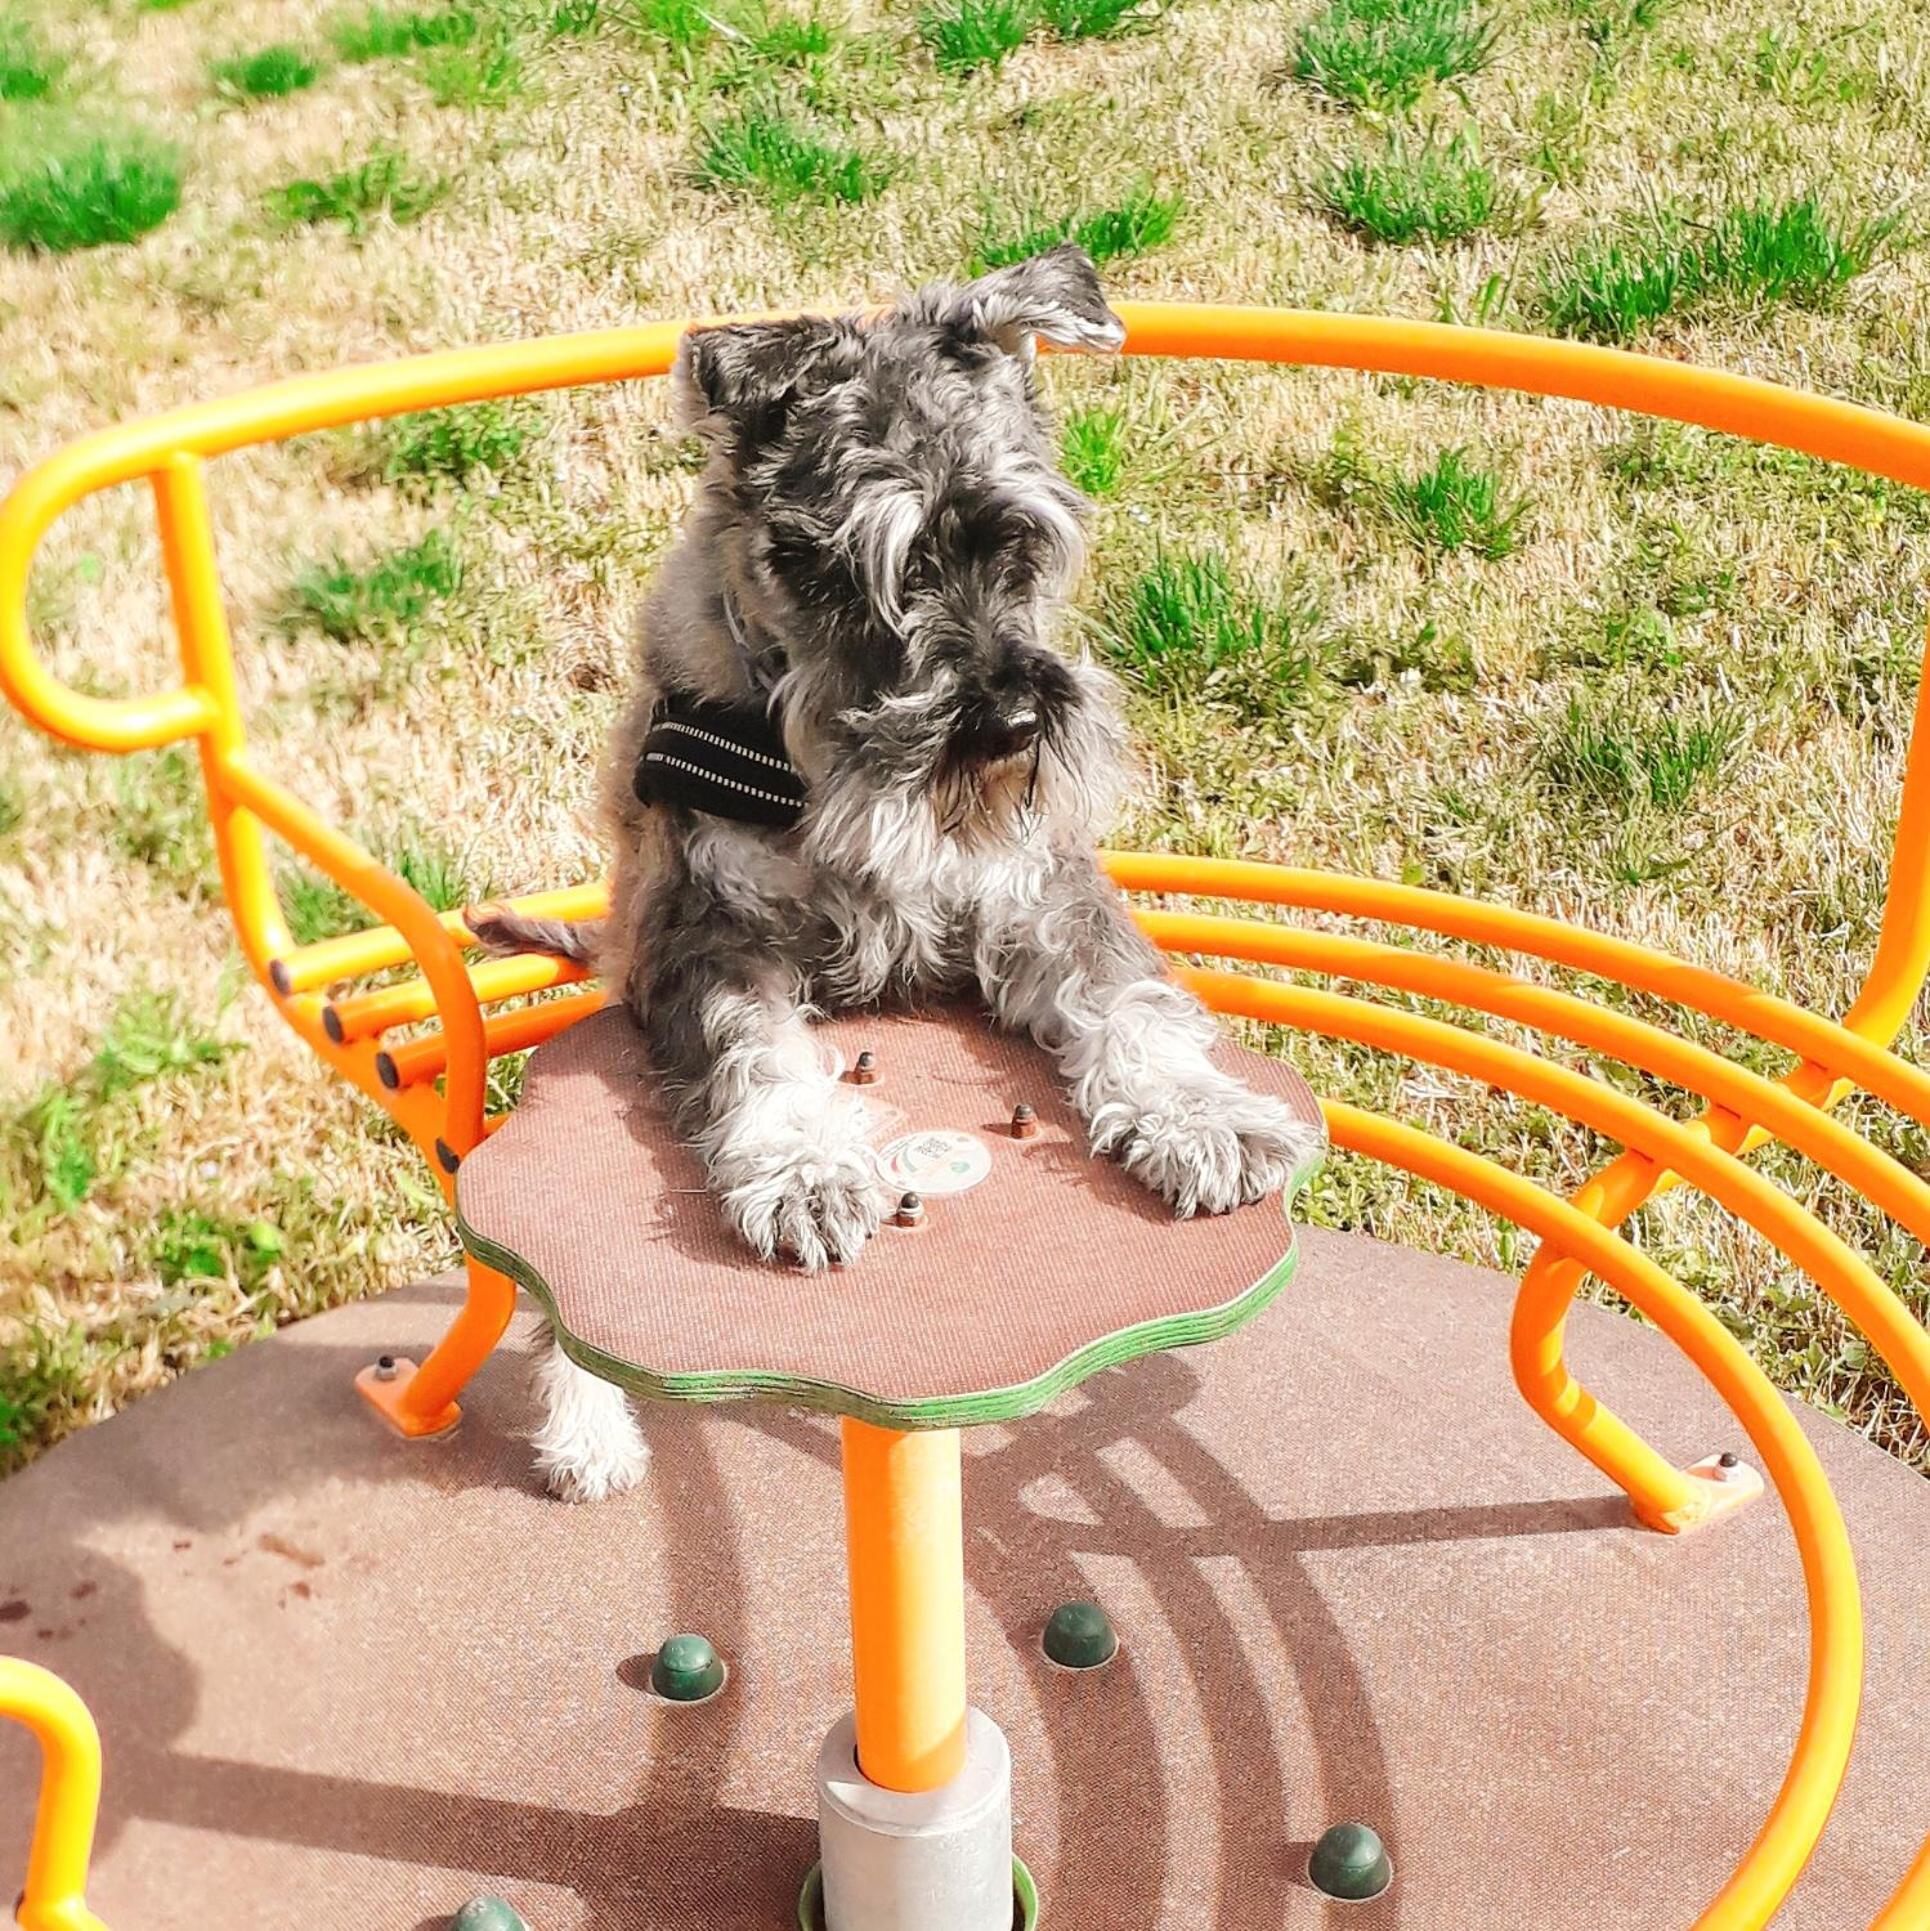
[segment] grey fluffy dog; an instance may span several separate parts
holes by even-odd
[[[603,792],[615,859],[611,916],[598,927],[570,927],[483,908],[472,922],[485,945],[590,957],[635,1013],[725,1215],[753,1251],[815,1268],[856,1258],[888,1209],[857,1097],[822,1063],[807,1022],[811,1011],[966,992],[1056,1056],[1095,1153],[1113,1156],[1182,1216],[1228,1210],[1278,1190],[1316,1149],[1307,1127],[1213,1066],[1214,1022],[1167,974],[1094,859],[1123,774],[1122,723],[1104,674],[1054,649],[1052,621],[1081,561],[1084,501],[1059,473],[1031,369],[1034,337],[1065,348],[1116,349],[1125,336],[1084,253],[1069,245],[965,284],[924,287],[885,313],[718,326],[687,335],[672,378],[683,418],[710,447],[697,502],[642,612],[636,688],[614,735]],[[554,1491],[584,1500],[627,1486],[642,1471],[644,1443],[619,1391],[550,1352],[538,1372],[547,1413],[536,1447]]]

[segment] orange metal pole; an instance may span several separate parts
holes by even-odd
[[[1930,1839],[1926,1839],[1901,1889],[1872,1923],[1869,1931],[1925,1931],[1930,1925]]]
[[[97,1728],[81,1697],[61,1677],[22,1659],[0,1656],[0,1716],[19,1721],[35,1735],[42,1751],[43,1771],[24,1890],[16,1912],[21,1931],[107,1931],[103,1923],[86,1908],[84,1895],[101,1791],[101,1746]]]
[[[221,780],[222,762],[243,752],[244,732],[200,459],[178,454],[153,474],[157,518],[183,664],[191,684],[206,694],[214,709],[214,720],[200,742],[214,838],[228,905],[251,968],[266,983],[273,959],[292,946],[272,878],[260,821],[235,803]]]
[[[873,1784],[903,1793],[934,1790],[952,1781],[965,1767],[967,1710],[965,1661],[961,1438],[957,1430],[897,1432],[848,1418],[841,1424],[859,1769]]]

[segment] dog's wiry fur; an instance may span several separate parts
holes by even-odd
[[[1165,973],[1093,857],[1122,773],[1122,728],[1106,678],[1053,648],[1050,623],[1081,561],[1083,501],[1057,471],[1030,364],[1034,336],[1065,347],[1116,348],[1124,335],[1084,254],[1068,246],[961,286],[929,286],[884,314],[724,326],[687,336],[673,378],[686,419],[710,446],[699,498],[643,609],[637,685],[612,740],[603,798],[615,853],[611,917],[594,933],[492,912],[475,921],[486,944],[591,953],[634,1011],[726,1215],[754,1251],[814,1267],[856,1259],[886,1208],[858,1099],[823,1066],[806,1022],[812,1010],[975,991],[998,1019],[1055,1053],[1096,1152],[1114,1156],[1183,1215],[1227,1210],[1278,1189],[1315,1148],[1306,1127],[1211,1065],[1214,1023]],[[665,691],[743,704],[773,685],[790,757],[808,781],[808,805],[796,829],[772,830],[638,802],[631,787],[644,735]],[[542,1370],[550,1416],[539,1442],[553,1488],[583,1498],[626,1485],[641,1466],[641,1438],[622,1404],[575,1388],[560,1354]]]

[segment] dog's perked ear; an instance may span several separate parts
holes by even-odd
[[[679,421],[692,430],[727,423],[761,441],[776,431],[791,400],[802,386],[839,363],[841,348],[849,355],[849,325],[837,318],[808,316],[775,321],[736,323],[690,330],[681,340],[670,377]]]
[[[1083,248],[1067,243],[995,271],[959,287],[950,320],[995,342],[1009,353],[1030,355],[1036,337],[1058,347],[1116,351],[1125,342],[1125,325],[1107,304],[1095,266]]]

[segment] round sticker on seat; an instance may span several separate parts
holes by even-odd
[[[979,1137],[963,1131],[925,1130],[896,1138],[878,1150],[877,1158],[886,1180],[901,1189],[930,1197],[940,1197],[965,1192],[986,1178],[991,1169],[991,1151]]]

